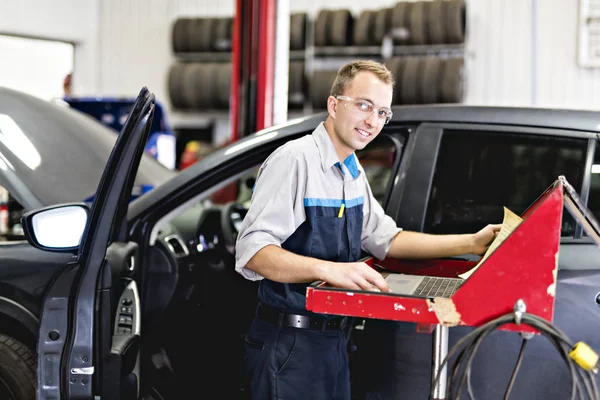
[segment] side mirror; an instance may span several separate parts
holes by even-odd
[[[67,204],[57,205],[31,211],[25,214],[22,218],[22,224],[25,235],[30,244],[43,250],[63,252],[64,251],[72,251],[78,249],[84,232],[86,228],[89,214],[89,207],[83,203],[69,203]]]

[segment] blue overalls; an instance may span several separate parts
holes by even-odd
[[[310,283],[279,283],[260,276],[244,267],[255,253],[267,245],[273,244],[296,254],[334,262],[354,262],[361,257],[362,249],[379,258],[384,258],[394,237],[399,230],[393,220],[387,216],[372,195],[364,173],[353,153],[341,165],[332,143],[324,127],[320,125],[311,135],[289,142],[274,152],[265,162],[259,172],[250,208],[241,228],[236,245],[236,270],[248,279],[255,280],[261,279],[258,293],[261,304],[246,337],[247,370],[254,399],[327,399],[350,400],[350,386],[344,317],[314,314],[306,310],[306,288]]]

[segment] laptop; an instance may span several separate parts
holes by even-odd
[[[409,295],[419,297],[442,297],[449,298],[455,293],[465,280],[461,278],[454,278],[416,275],[400,274],[394,273],[388,275],[385,279],[393,293],[398,294]]]
[[[385,279],[393,293],[398,294],[430,298],[435,297],[450,298],[468,278],[482,263],[502,242],[518,225],[513,222],[507,224],[507,216],[510,217],[510,210],[505,209],[505,218],[503,222],[503,229],[508,228],[505,232],[498,235],[499,242],[491,243],[490,248],[475,267],[461,277],[455,278],[415,275],[395,273],[384,275]],[[600,224],[591,212],[581,201],[575,190],[562,174],[542,196],[558,184],[562,184],[564,189],[564,206],[574,218],[583,228],[590,238],[600,247]],[[511,218],[515,218],[513,213]]]

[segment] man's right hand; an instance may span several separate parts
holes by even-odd
[[[332,262],[326,264],[323,273],[323,280],[333,287],[357,290],[374,291],[373,285],[382,292],[390,292],[389,287],[381,274],[363,262],[339,263]]]

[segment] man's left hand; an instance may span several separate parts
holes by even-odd
[[[493,241],[496,237],[500,231],[502,224],[489,224],[481,230],[474,234],[472,238],[473,254],[482,255],[486,252],[489,246]]]

